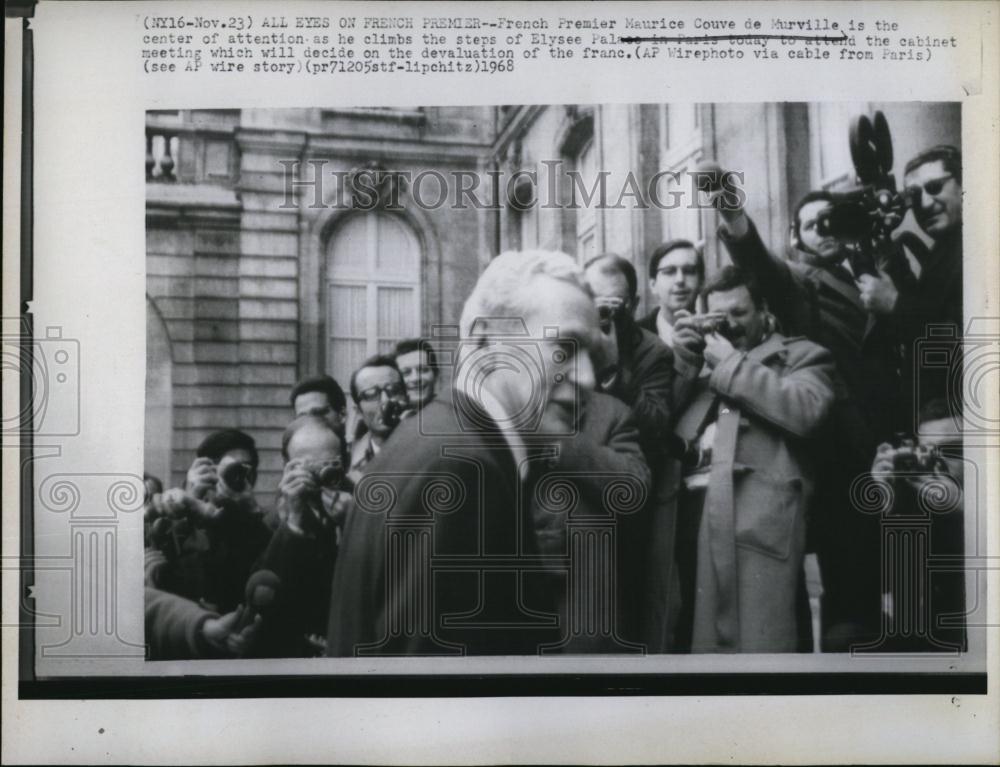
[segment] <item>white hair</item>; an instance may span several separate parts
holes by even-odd
[[[494,258],[481,275],[465,304],[460,319],[461,338],[470,338],[474,323],[478,334],[490,326],[492,320],[520,318],[529,311],[531,298],[527,287],[536,277],[545,276],[574,285],[590,295],[583,271],[573,258],[563,252],[541,250],[507,251]]]

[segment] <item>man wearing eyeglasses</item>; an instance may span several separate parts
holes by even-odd
[[[951,371],[943,368],[927,369],[913,357],[918,340],[927,337],[930,325],[947,326],[958,343],[963,331],[962,169],[960,151],[953,146],[939,145],[920,153],[905,165],[904,185],[912,202],[914,218],[922,230],[932,241],[929,251],[920,260],[920,274],[896,281],[872,277],[861,277],[861,297],[868,310],[882,317],[884,325],[890,328],[903,356],[901,367],[903,375],[902,395],[908,419],[904,427],[912,429],[915,413],[930,400],[948,397],[948,376]],[[908,401],[916,393],[916,400]]]
[[[368,430],[352,444],[349,478],[357,483],[369,462],[377,455],[404,413],[410,408],[403,379],[395,360],[389,356],[379,355],[366,360],[353,374],[350,381],[350,393]]]
[[[920,153],[905,165],[904,184],[911,201],[915,220],[926,235],[933,241],[930,253],[922,262],[920,278],[900,287],[887,280],[865,275],[860,278],[862,299],[869,310],[882,315],[895,314],[901,318],[921,316],[932,322],[956,321],[961,326],[962,207],[961,156],[958,149],[945,145],[939,145]]]

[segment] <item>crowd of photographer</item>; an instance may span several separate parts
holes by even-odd
[[[946,375],[916,369],[912,350],[933,324],[962,329],[961,162],[957,149],[936,146],[907,163],[903,191],[859,171],[862,193],[809,193],[795,208],[792,242],[798,257],[787,261],[765,245],[742,207],[731,203],[721,167],[705,164],[703,191],[721,213],[720,237],[733,261],[708,278],[696,246],[682,239],[666,243],[650,254],[647,279],[657,308],[636,320],[639,278],[631,262],[614,255],[597,256],[581,268],[564,254],[537,251],[501,254],[482,274],[462,313],[462,352],[444,377],[432,344],[416,338],[361,364],[348,381],[359,424],[347,434],[347,397],[329,375],[304,379],[289,394],[294,414],[282,440],[284,472],[274,500],[254,496],[258,458],[253,438],[235,429],[213,433],[199,446],[183,487],[166,489],[148,477],[146,524],[147,640],[157,658],[565,652],[788,652],[812,650],[813,638],[803,570],[806,552],[816,552],[822,575],[821,647],[830,652],[866,645],[883,649],[943,649],[963,643],[961,574],[934,578],[925,595],[884,576],[883,521],[921,515],[929,484],[948,487],[951,514],[937,514],[930,551],[960,557],[963,545],[961,437]],[[509,369],[502,358],[511,345],[510,317],[537,348],[538,378]],[[927,631],[886,636],[905,609],[929,616]],[[933,244],[890,236],[908,208]],[[877,513],[859,509],[856,487],[866,477],[884,492]],[[595,529],[613,530],[608,556],[603,553]],[[558,478],[575,503],[547,492]],[[391,498],[391,508],[372,510],[374,496]],[[951,631],[933,625],[939,616],[952,616]]]

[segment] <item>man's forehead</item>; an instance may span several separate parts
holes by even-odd
[[[588,283],[593,287],[598,286],[604,289],[613,289],[626,292],[628,291],[628,281],[624,274],[616,270],[608,270],[606,266],[597,263],[586,269],[585,276]]]
[[[962,438],[962,432],[955,418],[946,417],[922,422],[918,428],[918,435],[924,444],[937,445],[953,442]]]
[[[397,355],[396,360],[398,366],[401,367],[408,366],[425,365],[425,353],[421,350],[417,349]]]
[[[326,429],[317,424],[305,424],[294,433],[288,443],[288,453],[293,454],[301,450],[314,450],[328,448],[335,451],[339,449],[339,437],[330,429]]]
[[[799,210],[798,216],[800,220],[804,220],[808,217],[817,215],[822,211],[831,207],[829,200],[813,200],[801,206]]]
[[[942,176],[949,175],[942,160],[938,159],[921,164],[906,173],[905,178],[914,181],[932,178],[937,178]]]
[[[689,264],[697,262],[697,255],[694,249],[685,247],[676,248],[665,255],[664,255],[659,264],[659,268],[673,264]]]
[[[310,391],[298,395],[295,399],[295,408],[306,407],[317,404],[329,405],[329,398],[325,392],[315,391]]]
[[[716,305],[728,305],[741,303],[752,300],[748,289],[743,284],[727,290],[721,290],[710,292],[705,299],[709,306]]]
[[[370,384],[399,379],[399,372],[394,368],[387,366],[363,367],[358,373],[356,380],[356,385],[362,389],[366,387],[361,385],[362,380]]]
[[[222,458],[230,458],[240,462],[249,462],[251,458],[250,452],[244,448],[234,448],[227,451],[223,454]]]

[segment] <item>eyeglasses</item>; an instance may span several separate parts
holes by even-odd
[[[942,191],[947,181],[954,177],[951,174],[937,178],[928,180],[921,185],[915,184],[907,187],[906,192],[914,198],[918,197],[922,191],[933,197],[938,196]]]
[[[403,396],[406,388],[400,383],[391,383],[383,386],[373,386],[359,392],[358,397],[359,401],[370,402],[377,401],[383,393],[390,399]]]

